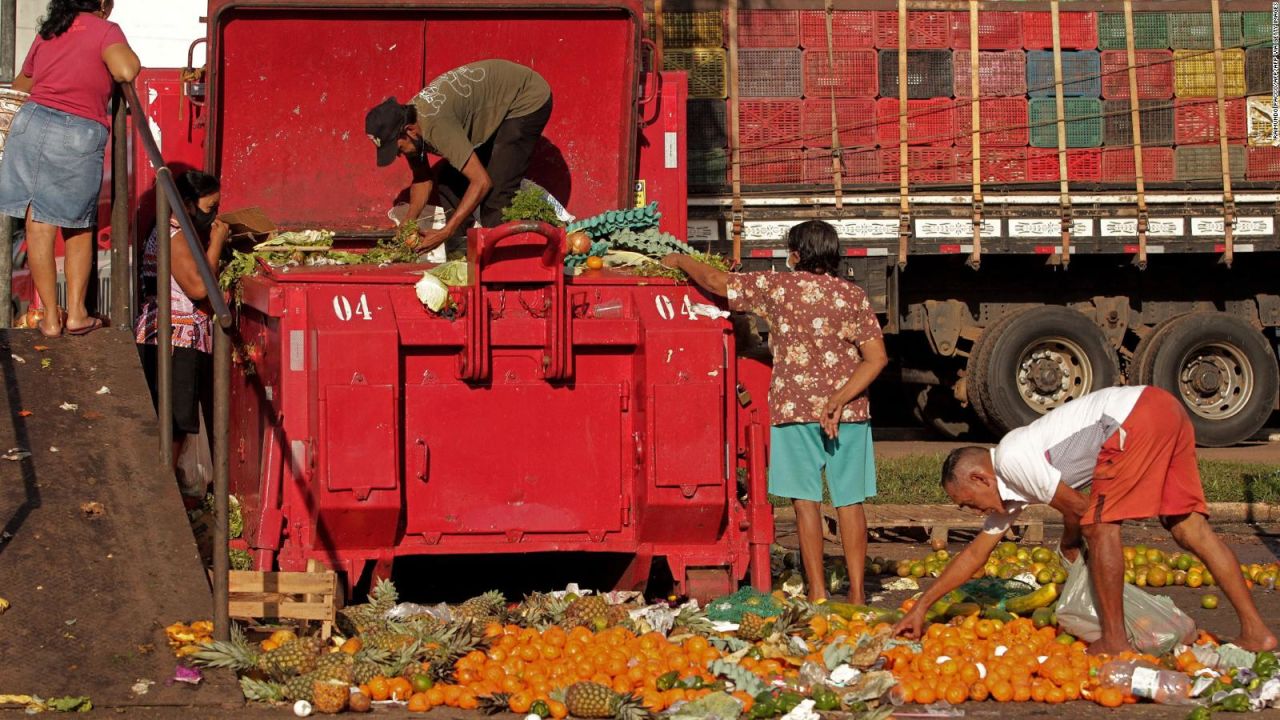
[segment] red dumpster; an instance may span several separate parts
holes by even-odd
[[[240,288],[239,335],[232,389],[231,481],[246,510],[246,539],[259,567],[303,568],[312,558],[343,571],[352,586],[371,562],[382,575],[396,556],[572,552],[622,553],[633,559],[619,586],[642,587],[655,557],[665,559],[680,590],[705,597],[727,591],[746,576],[766,587],[773,520],[765,491],[768,367],[738,358],[733,328],[711,300],[689,285],[597,271],[568,279],[563,271],[564,231],[540,224],[523,223],[474,232],[469,239],[469,287],[453,289],[456,311],[450,318],[425,309],[413,291],[423,266],[297,268],[246,279]],[[411,92],[439,71],[468,60],[500,56],[534,66],[552,84],[557,108],[529,173],[581,216],[631,204],[640,128],[639,2],[589,0],[571,3],[448,3],[413,11],[397,3],[349,2],[340,10],[291,2],[211,3],[210,163],[222,177],[225,207],[259,205],[284,227],[324,228],[355,239],[373,230],[408,177],[402,167],[379,171],[360,128],[364,111],[387,95]],[[361,72],[295,71],[300,53]]]

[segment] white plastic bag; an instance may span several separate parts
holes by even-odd
[[[1196,632],[1195,622],[1180,610],[1168,596],[1152,595],[1133,585],[1125,584],[1123,594],[1124,622],[1129,641],[1138,651],[1158,656],[1164,655],[1178,645],[1191,642]],[[1090,576],[1083,558],[1079,558],[1073,563],[1068,563],[1068,578],[1063,587],[1056,611],[1058,624],[1061,629],[1086,642],[1096,641],[1101,635]]]

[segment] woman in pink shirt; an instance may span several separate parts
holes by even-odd
[[[108,106],[115,82],[132,82],[141,67],[118,25],[107,21],[114,0],[52,0],[13,88],[31,93],[28,100],[13,119],[0,164],[0,213],[25,220],[29,268],[45,311],[39,328],[49,338],[66,333],[81,336],[102,326],[101,319],[88,316],[85,300],[93,256],[92,225],[102,181],[104,151],[110,128]],[[66,311],[57,306],[54,240],[60,226],[65,239]]]

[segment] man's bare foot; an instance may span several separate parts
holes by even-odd
[[[1260,631],[1241,634],[1235,641],[1236,645],[1246,650],[1254,652],[1259,652],[1269,650],[1273,650],[1280,644],[1275,635],[1267,631]]]
[[[1098,640],[1090,644],[1087,649],[1087,653],[1091,655],[1103,655],[1114,656],[1126,652],[1135,652],[1126,639],[1116,640],[1112,640],[1104,636]]]
[[[865,605],[865,593],[860,589],[856,592],[852,588],[847,595],[847,603],[855,605]]]

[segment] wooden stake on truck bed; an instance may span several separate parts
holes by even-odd
[[[1225,101],[1225,80],[1224,76],[1220,0],[1212,0],[1211,5],[1212,16],[1214,65],[1216,92],[1220,157],[1223,187],[1223,221],[1224,249],[1222,261],[1228,268],[1233,264],[1235,211],[1229,152],[1228,126]]]
[[[1143,144],[1141,128],[1141,114],[1136,71],[1136,54],[1132,0],[1125,0],[1124,5],[1128,81],[1130,100],[1130,111],[1135,169],[1135,184],[1138,216],[1136,229],[1138,246],[1136,263],[1141,270],[1147,267],[1147,235],[1148,215],[1146,201],[1143,152]]]
[[[973,225],[972,250],[967,264],[974,270],[978,269],[981,261],[983,214],[981,134],[979,39],[978,25],[979,21],[979,0],[969,0],[970,78],[972,165]]]
[[[1057,136],[1060,182],[1061,236],[1062,241],[1060,262],[1065,267],[1069,265],[1070,259],[1071,233],[1073,226],[1067,158],[1067,139],[1063,72],[1061,54],[1060,0],[1051,0],[1051,22],[1053,49],[1053,65],[1055,84]]]
[[[741,191],[740,111],[738,85],[738,24],[737,1],[728,3],[727,23],[728,27],[728,75],[731,188],[732,201],[731,210],[731,227],[733,251],[733,263],[735,267],[740,264],[743,224],[743,205]]]
[[[908,64],[907,59],[908,37],[907,0],[898,0],[898,56],[899,140],[899,243],[898,264],[900,268],[906,267],[910,232],[909,163],[907,138],[908,130],[907,112],[908,104]]]
[[[843,150],[840,141],[837,106],[835,98],[835,84],[831,82],[829,95],[830,101],[830,113],[832,148],[831,156],[832,166],[832,175],[836,209],[843,210],[843,183],[841,161]],[[825,27],[828,61],[830,67],[834,69],[835,65],[834,54],[833,22],[834,0],[825,0]]]

